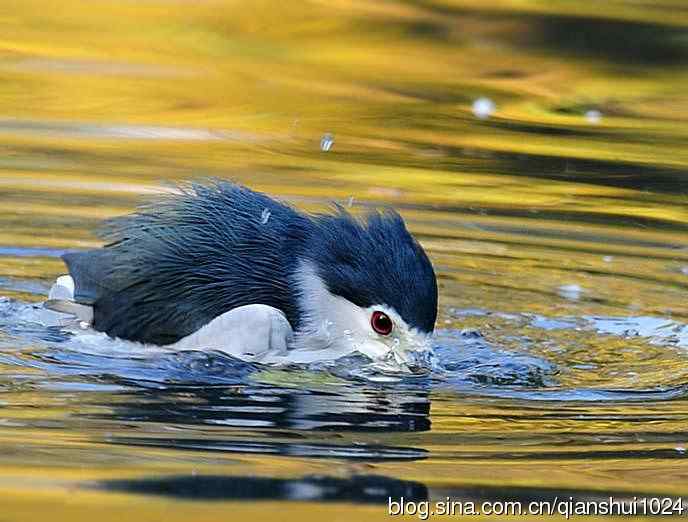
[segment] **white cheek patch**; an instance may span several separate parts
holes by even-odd
[[[298,274],[301,297],[300,305],[304,315],[303,325],[296,333],[292,347],[296,350],[325,350],[333,356],[358,352],[376,360],[388,357],[391,353],[400,362],[409,362],[408,353],[429,350],[429,337],[425,334],[409,328],[396,311],[385,305],[362,308],[347,300],[330,292],[311,264],[303,263]],[[392,332],[386,336],[380,335],[373,330],[370,322],[373,311],[382,311],[390,317],[394,324]]]
[[[397,312],[391,307],[384,305],[376,305],[365,309],[365,313],[370,318],[375,311],[379,311],[385,313],[392,321],[394,326],[390,334],[383,336],[384,335],[374,334],[386,344],[397,351],[420,351],[430,349],[431,336],[414,328],[410,328]]]
[[[348,347],[356,342],[356,338],[367,328],[367,320],[364,315],[363,310],[345,299],[330,293],[312,265],[303,263],[297,276],[300,293],[300,307],[302,311],[302,324],[295,336],[294,348],[316,350]]]

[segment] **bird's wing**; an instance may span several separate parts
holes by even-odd
[[[106,248],[86,251],[65,253],[62,257],[67,266],[72,280],[71,287],[72,294],[71,299],[81,304],[92,305],[101,295],[106,294],[116,288],[112,280],[112,275],[105,277],[109,273],[112,260],[112,255]],[[55,285],[59,285],[62,278],[58,278]]]
[[[218,350],[243,359],[257,360],[267,355],[274,356],[285,355],[294,333],[283,312],[267,305],[254,304],[236,308],[219,316],[195,332],[183,338],[170,347],[181,350]],[[71,276],[65,275],[57,278],[49,293],[48,299],[44,304],[45,308],[73,316],[78,320],[91,324],[93,317],[93,307],[75,302],[75,283]]]
[[[100,234],[107,244],[103,248],[65,254],[63,258],[75,283],[74,299],[78,304],[93,306],[93,328],[114,337],[148,344],[171,345],[192,334],[226,312],[247,305],[262,303],[283,311],[294,328],[298,327],[300,311],[290,278],[294,270],[298,252],[310,229],[310,218],[267,196],[226,181],[181,185],[178,192],[161,196],[142,206],[132,215],[120,217],[106,223]]]
[[[266,355],[286,354],[288,346],[293,335],[292,329],[284,314],[276,308],[260,304],[252,304],[236,308],[217,317],[197,331],[183,338],[170,347],[182,350],[195,350],[204,349],[221,351],[243,359],[259,360]]]

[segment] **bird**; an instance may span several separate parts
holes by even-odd
[[[68,252],[62,256],[69,274],[58,277],[49,294],[45,307],[74,316],[92,329],[121,340],[176,349],[211,349],[254,360],[307,361],[358,353],[370,358],[408,362],[415,354],[430,351],[438,304],[437,282],[432,263],[421,245],[408,231],[402,217],[392,209],[368,211],[364,216],[355,216],[338,204],[324,213],[304,213],[286,203],[232,181],[213,179],[177,184],[176,189],[139,205],[134,213],[104,221],[98,233],[105,246],[96,249]]]

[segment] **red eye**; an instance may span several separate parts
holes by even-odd
[[[389,335],[393,328],[393,323],[388,315],[380,311],[374,311],[371,317],[371,325],[374,331],[381,335]]]

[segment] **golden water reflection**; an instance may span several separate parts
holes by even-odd
[[[93,231],[101,219],[124,213],[173,179],[229,177],[313,211],[353,197],[355,211],[382,204],[398,207],[431,256],[440,277],[440,329],[478,328],[493,344],[557,364],[556,387],[562,391],[655,390],[670,395],[584,401],[510,397],[508,387],[488,386],[482,397],[440,385],[409,406],[369,391],[343,393],[364,412],[336,429],[313,412],[343,406],[279,391],[283,427],[229,423],[269,421],[251,400],[182,392],[170,398],[138,395],[105,380],[46,375],[27,346],[5,349],[0,367],[0,490],[7,519],[84,519],[96,509],[100,518],[207,520],[257,518],[366,520],[384,517],[384,506],[355,488],[368,481],[380,490],[438,497],[481,495],[485,498],[553,492],[685,495],[686,401],[680,390],[687,378],[685,347],[656,336],[613,335],[574,326],[558,328],[533,326],[540,317],[569,321],[595,317],[663,318],[675,329],[688,320],[688,126],[688,12],[679,0],[586,2],[489,0],[238,2],[229,0],[175,1],[5,0],[0,19],[0,295],[26,302],[41,301],[49,282],[62,271],[60,251],[99,245]],[[493,100],[497,109],[489,119],[476,119],[471,105],[480,96]],[[183,488],[220,488],[226,496],[184,498]],[[371,430],[371,404],[393,413],[374,420],[388,427]],[[335,141],[330,152],[320,151],[320,139],[329,132]],[[178,477],[220,477],[214,482],[175,482]],[[217,416],[229,407],[244,411],[238,418]],[[287,492],[270,502],[261,496],[265,490]],[[170,479],[154,485],[113,480]],[[0,329],[0,341],[10,346],[11,329]],[[241,497],[232,484],[244,481],[248,492]],[[339,491],[331,500],[312,492]],[[585,115],[599,110],[599,122]]]

